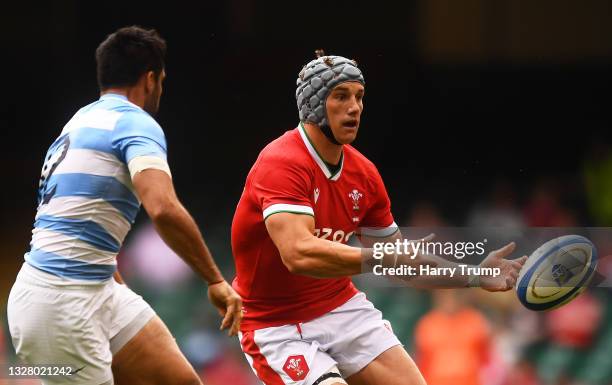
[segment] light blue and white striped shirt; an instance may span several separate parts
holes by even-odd
[[[167,151],[165,136],[160,126],[148,113],[118,94],[105,94],[97,101],[79,110],[65,126],[59,136],[48,150],[42,170],[38,197],[39,203],[29,252],[25,254],[25,260],[34,267],[57,276],[73,280],[102,281],[111,277],[116,268],[116,256],[125,237],[136,217],[140,204],[134,189],[128,165],[134,159],[151,156],[163,159],[165,164]]]

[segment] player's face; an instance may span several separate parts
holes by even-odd
[[[354,141],[356,137],[360,122],[360,117],[363,110],[363,105],[364,87],[361,83],[355,82],[346,82],[338,85],[332,90],[327,98],[326,105],[328,123],[337,141],[342,144],[348,144]]]
[[[159,108],[160,99],[162,94],[163,89],[162,84],[165,78],[165,70],[162,70],[158,77],[155,73],[151,71],[147,74],[148,78],[148,92],[145,98],[145,104],[143,108],[147,112],[152,115],[154,115],[158,112]]]

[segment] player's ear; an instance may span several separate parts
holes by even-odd
[[[154,71],[150,70],[152,71],[148,71],[144,74],[145,80],[145,89],[147,93],[152,93],[156,86],[157,81],[157,77]]]

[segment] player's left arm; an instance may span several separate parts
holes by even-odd
[[[430,275],[421,274],[407,277],[407,284],[412,287],[433,289],[438,288],[458,288],[472,286],[478,286],[488,291],[506,291],[514,287],[520,270],[527,259],[526,255],[514,260],[507,259],[515,249],[515,244],[512,242],[499,249],[492,251],[481,263],[479,267],[500,268],[500,274],[496,276],[475,276],[456,274],[452,277],[448,276]],[[376,200],[370,208],[363,222],[365,227],[378,227],[379,229],[373,231],[380,231],[395,225],[390,208],[390,200],[380,174],[375,168],[371,180],[373,181]],[[385,266],[402,264],[408,266],[428,265],[440,268],[453,268],[457,271],[461,271],[459,264],[432,254],[398,255],[386,256],[383,262]],[[383,238],[362,235],[361,241],[367,240],[367,246],[371,246],[372,242],[393,242],[404,239],[400,230],[396,225],[397,231]],[[420,240],[426,242],[434,239],[434,233]],[[387,225],[392,222],[391,226]]]

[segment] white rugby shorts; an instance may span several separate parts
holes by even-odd
[[[311,385],[332,368],[336,367],[344,379],[361,370],[381,354],[392,347],[402,344],[392,331],[390,323],[382,318],[382,313],[373,306],[363,293],[358,293],[344,304],[318,318],[306,322],[242,332],[239,335],[242,349],[255,374],[267,385]]]
[[[117,352],[155,316],[155,312],[142,298],[127,287],[118,283],[113,279],[97,284],[71,285],[57,285],[58,278],[35,268],[24,262],[10,293],[7,306],[8,323],[13,345],[20,360],[27,364],[68,365],[80,371],[69,377],[51,377],[41,378],[43,384],[87,384],[96,385],[113,383],[111,367],[113,354]]]

